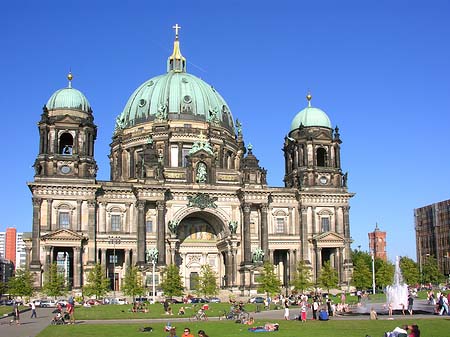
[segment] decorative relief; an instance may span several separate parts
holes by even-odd
[[[232,235],[236,234],[238,226],[238,221],[229,221],[228,227]]]
[[[203,210],[203,209],[208,208],[217,208],[217,205],[214,203],[219,199],[216,197],[210,197],[209,194],[203,193],[197,193],[196,195],[192,196],[188,196],[188,202],[187,206],[190,207],[197,207]]]

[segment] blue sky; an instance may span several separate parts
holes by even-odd
[[[351,201],[351,229],[355,247],[368,250],[367,234],[378,223],[381,229],[387,231],[388,255],[392,260],[397,255],[415,257],[415,243],[413,209],[450,198],[449,152],[450,114],[450,1],[324,1],[82,1],[3,1],[0,7],[0,105],[2,109],[2,138],[0,176],[0,230],[13,225],[20,231],[31,231],[32,219],[31,195],[25,182],[33,180],[32,164],[38,152],[38,133],[37,126],[43,106],[54,91],[67,85],[66,75],[70,68],[74,75],[73,86],[84,93],[92,105],[97,126],[96,159],[100,168],[98,179],[109,179],[109,146],[116,116],[121,112],[129,96],[142,82],[166,71],[166,59],[170,54],[174,37],[172,26],[176,23],[182,26],[180,33],[181,49],[188,62],[188,71],[213,85],[227,101],[235,118],[242,122],[245,141],[254,145],[254,153],[268,170],[268,183],[273,186],[282,186],[284,167],[282,144],[294,116],[306,106],[305,94],[311,89],[313,97],[312,104],[326,111],[334,126],[339,125],[342,141],[342,169],[349,172],[349,191],[357,193]]]

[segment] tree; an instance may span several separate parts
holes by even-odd
[[[323,265],[318,280],[318,284],[329,291],[332,288],[336,288],[338,285],[338,276],[337,272],[333,267],[332,269],[330,261],[326,261]]]
[[[16,275],[8,280],[8,293],[13,296],[30,297],[33,295],[34,291],[33,287],[34,279],[32,275],[29,270],[16,270]]]
[[[313,285],[312,281],[311,280],[311,273],[310,269],[302,259],[301,261],[299,261],[297,265],[296,270],[293,281],[291,285],[293,286],[295,290],[302,292]]]
[[[49,267],[48,271],[44,275],[45,279],[43,287],[43,291],[46,295],[56,297],[64,295],[67,291],[65,283],[65,279],[63,274],[58,272],[57,264],[53,262]]]
[[[97,263],[92,270],[88,273],[87,277],[87,281],[83,288],[83,294],[88,297],[95,296],[97,299],[102,298],[108,293],[110,285],[110,281],[106,276],[105,272],[102,267],[101,264]]]
[[[217,284],[217,275],[214,271],[209,264],[201,266],[200,276],[198,279],[198,288],[197,290],[199,294],[203,294],[206,297],[217,295],[219,291]]]
[[[122,291],[126,296],[130,296],[134,299],[137,295],[142,295],[144,292],[144,288],[142,276],[141,276],[137,267],[133,266],[129,268],[128,268],[124,279],[124,283],[122,287]]]
[[[371,288],[372,282],[372,273],[371,271],[364,260],[365,259],[356,259],[354,262],[354,267],[352,279],[352,283],[356,288],[360,290],[364,290],[370,288]]]
[[[376,283],[378,287],[384,288],[389,285],[393,285],[394,271],[394,265],[388,261],[384,261],[383,259],[378,259],[378,257],[375,261],[375,268],[376,272],[375,276],[376,280]]]
[[[416,262],[415,262],[411,259],[407,257],[401,257],[400,260],[400,267],[404,282],[408,285],[414,285],[419,283],[420,279],[420,274],[419,269]]]
[[[439,271],[439,269],[436,258],[433,256],[428,256],[423,260],[422,267],[422,282],[425,283],[438,284],[443,281],[445,280],[445,276]]]
[[[274,271],[274,265],[268,262],[264,262],[263,269],[258,279],[259,284],[258,291],[262,293],[265,293],[272,296],[280,292],[281,284],[280,280]]]
[[[182,296],[183,294],[184,286],[183,286],[179,269],[176,265],[171,264],[167,266],[167,268],[163,271],[162,278],[163,279],[160,285],[161,289],[163,290],[165,295],[170,298],[174,296]]]

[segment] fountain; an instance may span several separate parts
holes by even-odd
[[[388,307],[390,303],[393,310],[398,310],[403,308],[407,308],[408,298],[408,287],[403,281],[403,280],[400,268],[400,259],[397,255],[396,259],[393,285],[386,287],[386,298],[387,302],[386,303]]]

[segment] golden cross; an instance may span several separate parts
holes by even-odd
[[[178,25],[178,24],[174,24],[176,25],[172,26],[173,29],[175,29],[176,37],[178,37],[178,32],[180,28],[181,30],[181,26]]]

